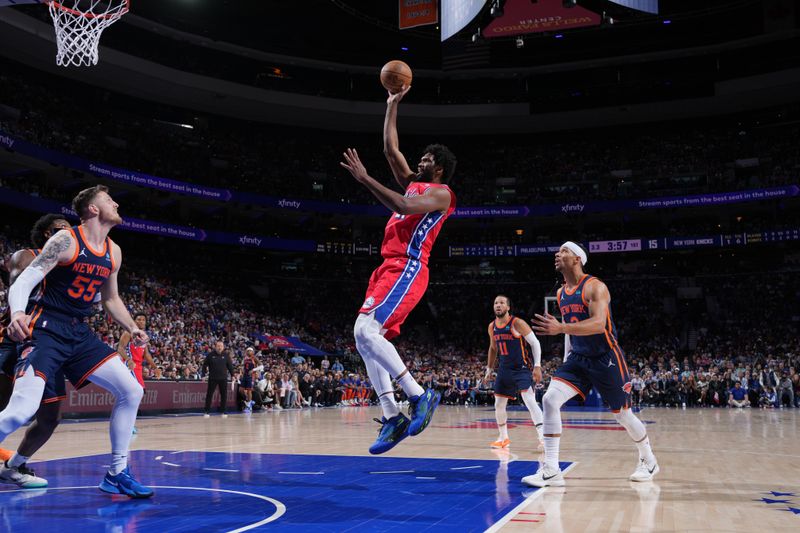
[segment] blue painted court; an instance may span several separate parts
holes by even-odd
[[[247,531],[256,530],[334,532],[362,530],[377,531],[482,531],[494,525],[536,491],[521,484],[520,478],[536,471],[538,463],[530,461],[466,460],[333,456],[151,451],[133,451],[130,464],[136,477],[157,490],[152,500],[133,500],[100,492],[96,487],[101,480],[107,455],[49,461],[33,464],[37,474],[49,479],[51,487],[44,490],[0,490],[0,531],[62,531],[71,533],[142,532]],[[563,470],[571,463],[562,463]]]

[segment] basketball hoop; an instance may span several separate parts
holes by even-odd
[[[130,0],[63,0],[59,1],[51,0],[48,3],[50,13],[53,19],[56,33],[57,47],[56,63],[61,66],[91,66],[97,64],[99,55],[98,48],[102,31],[115,22],[129,11]]]

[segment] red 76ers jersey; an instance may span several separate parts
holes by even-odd
[[[428,264],[428,259],[434,242],[440,231],[444,222],[454,211],[456,207],[456,197],[447,185],[419,182],[411,182],[405,192],[405,197],[412,197],[424,194],[431,188],[444,188],[451,194],[451,202],[445,214],[439,211],[421,214],[403,215],[394,212],[388,220],[385,230],[385,234],[381,249],[381,255],[386,259],[398,257],[406,257],[419,260],[424,264]]]

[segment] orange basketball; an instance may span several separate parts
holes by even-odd
[[[398,60],[392,60],[385,64],[381,69],[380,78],[381,83],[390,93],[396,93],[402,90],[403,86],[407,86],[411,84],[412,78],[412,72],[410,68],[405,62]]]

